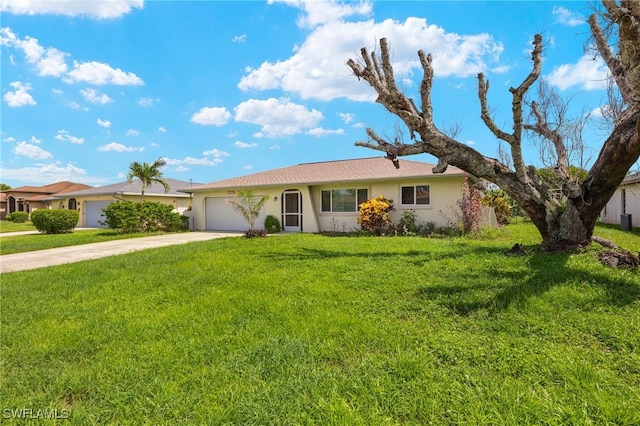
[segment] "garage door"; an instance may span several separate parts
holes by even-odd
[[[104,221],[105,219],[102,209],[112,202],[110,201],[89,201],[85,203],[85,227],[94,228],[105,228],[106,226],[99,223],[100,221]]]
[[[227,197],[223,198],[211,197],[207,197],[205,203],[205,214],[206,222],[205,224],[206,230],[227,231],[245,231],[249,229],[249,225],[240,212],[237,211],[226,202],[227,199],[238,201],[238,197]],[[264,229],[264,220],[266,216],[264,207],[261,214],[255,221],[254,228],[259,230]],[[256,200],[262,196],[257,195]]]

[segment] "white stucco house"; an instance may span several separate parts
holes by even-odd
[[[640,172],[627,175],[607,204],[601,213],[601,222],[609,224],[621,224],[621,215],[631,215],[631,223],[633,227],[640,227]]]
[[[257,196],[268,195],[269,199],[256,223],[256,229],[264,229],[264,219],[268,214],[279,218],[284,232],[301,232],[350,231],[360,228],[357,222],[359,204],[371,198],[382,195],[393,200],[396,209],[391,218],[394,222],[398,222],[404,210],[414,210],[418,219],[425,222],[432,221],[441,226],[446,226],[447,222],[441,211],[453,218],[452,209],[456,209],[465,173],[461,170],[451,166],[443,174],[434,174],[432,170],[435,165],[401,158],[397,169],[391,161],[383,157],[377,157],[301,164],[180,189],[184,192],[192,195],[192,212],[195,230],[244,231],[249,227],[240,214],[231,207],[226,200],[236,198],[237,190],[250,189]]]

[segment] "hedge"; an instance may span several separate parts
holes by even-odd
[[[51,210],[45,209],[39,209],[31,212],[31,220],[33,224],[39,231],[50,234],[55,234],[72,232],[78,223],[79,217],[79,212],[75,210],[65,210],[55,209]]]
[[[27,221],[29,217],[28,213],[19,211],[8,214],[5,218],[5,220],[10,221],[16,223],[23,223]]]
[[[101,223],[120,233],[153,232],[161,231],[168,232],[183,231],[188,229],[188,219],[176,212],[173,212],[173,206],[157,202],[151,202],[147,201],[143,202],[119,201],[110,204],[103,209],[105,216],[105,221]]]

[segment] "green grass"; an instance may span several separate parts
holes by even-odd
[[[453,239],[342,237],[297,234],[258,239],[231,238],[144,251],[106,259],[2,275],[1,396],[2,409],[69,409],[69,418],[60,424],[340,424],[351,425],[414,424],[640,424],[640,272],[607,268],[597,261],[597,245],[578,253],[542,254],[534,250],[540,241],[531,225],[521,224],[478,237]],[[530,251],[525,257],[508,256],[503,253],[518,241]],[[606,229],[619,244],[633,235]]]
[[[96,229],[92,230],[84,230],[61,234],[40,234],[9,236],[4,236],[0,238],[0,254],[5,255],[61,247],[109,241],[113,240],[133,238],[156,235],[159,235],[163,233],[149,233],[119,234],[112,230],[104,229]]]
[[[23,231],[35,231],[36,229],[30,221],[25,222],[21,223],[15,223],[10,221],[2,220],[0,223],[0,233],[14,232]]]

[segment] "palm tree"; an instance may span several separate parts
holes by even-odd
[[[145,201],[144,200],[145,189],[155,182],[159,183],[165,188],[165,193],[170,190],[170,186],[164,179],[160,168],[166,165],[166,161],[161,158],[159,158],[151,164],[145,163],[132,162],[129,167],[129,173],[127,177],[128,182],[131,183],[136,179],[140,180],[141,184],[141,202]]]
[[[258,201],[254,200],[254,195],[252,191],[248,189],[246,189],[236,192],[240,199],[238,201],[227,199],[227,203],[243,215],[244,219],[250,224],[250,232],[253,232],[255,221],[260,214],[265,202],[269,199],[269,195],[263,195]]]

